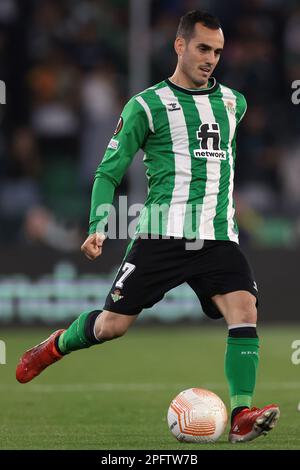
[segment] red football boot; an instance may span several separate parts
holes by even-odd
[[[50,335],[51,336],[39,344],[30,349],[26,351],[20,359],[16,369],[16,376],[17,380],[21,383],[26,383],[30,381],[41,373],[45,368],[61,359],[62,359],[63,355],[58,352],[55,347],[55,339],[66,330],[62,329],[56,331]]]
[[[229,441],[233,443],[238,442],[246,442],[254,439],[261,435],[266,435],[276,424],[280,415],[280,411],[277,405],[271,404],[260,409],[258,408],[252,408],[250,409],[246,408],[240,411],[235,417],[233,421],[229,435]]]

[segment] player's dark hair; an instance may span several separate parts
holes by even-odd
[[[180,19],[179,25],[177,31],[176,37],[183,37],[187,42],[193,37],[195,24],[200,23],[206,27],[210,29],[216,30],[222,27],[218,18],[204,11],[197,10],[193,10],[188,12],[183,16]]]

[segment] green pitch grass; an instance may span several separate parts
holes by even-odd
[[[191,387],[205,387],[219,394],[228,407],[227,385],[224,378],[223,366],[226,331],[218,326],[207,327],[199,325],[192,328],[172,327],[137,327],[130,330],[125,337],[103,345],[74,353],[48,369],[30,384],[20,385],[15,381],[15,366],[21,353],[47,336],[49,330],[5,330],[0,333],[0,339],[5,340],[7,351],[6,365],[0,365],[0,449],[99,449],[111,450],[122,449],[166,450],[227,449],[300,449],[300,414],[296,407],[300,399],[300,367],[291,363],[291,342],[300,338],[300,331],[296,328],[261,328],[261,360],[254,404],[260,406],[274,402],[280,404],[281,416],[278,425],[267,437],[261,437],[251,443],[231,445],[227,441],[227,431],[217,443],[208,445],[178,443],[167,428],[166,414],[170,401],[178,392]]]

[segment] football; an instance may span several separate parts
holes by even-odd
[[[176,439],[183,442],[190,442],[207,443],[217,441],[224,432],[227,422],[227,410],[222,400],[214,393],[208,390],[199,388],[190,388],[179,393],[172,401],[169,407],[167,417],[169,429]]]

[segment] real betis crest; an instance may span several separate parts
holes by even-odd
[[[121,293],[122,292],[118,289],[116,289],[111,295],[112,298],[114,302],[116,302],[123,298],[125,296],[120,295]]]
[[[235,115],[236,110],[235,105],[232,101],[227,101],[225,104],[225,105],[227,109],[231,114]]]

